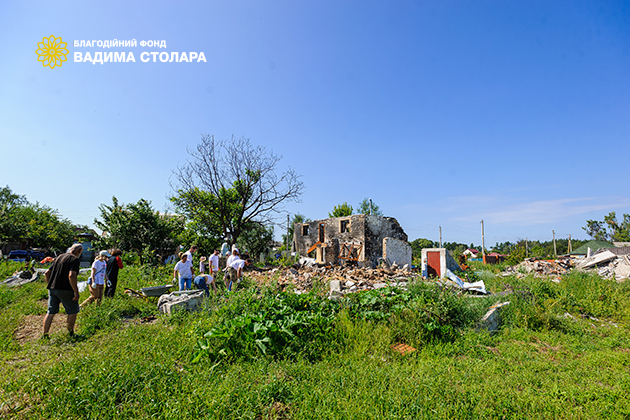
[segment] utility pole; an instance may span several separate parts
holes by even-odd
[[[552,230],[553,236],[554,253],[554,257],[557,257],[556,245],[555,232],[556,231]]]
[[[439,247],[442,248],[442,233],[441,226],[439,226]]]
[[[369,214],[372,215],[372,200],[370,197],[369,202]]]
[[[527,237],[525,242],[526,247],[525,245],[526,251],[526,256],[528,256],[528,239]]]
[[[486,263],[485,246],[484,226],[484,222],[482,218],[481,222],[481,226],[482,242],[482,259],[484,264]]]
[[[287,214],[287,233],[286,238],[287,236],[286,242],[286,246],[287,252],[290,252],[289,245],[290,241],[289,236],[290,218],[290,216],[291,215]]]
[[[569,234],[568,247],[568,253],[571,253],[572,252],[571,235],[572,234]]]

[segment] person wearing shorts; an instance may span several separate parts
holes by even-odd
[[[45,277],[47,281],[47,288],[49,292],[48,310],[43,322],[43,336],[47,337],[54,317],[59,311],[60,303],[64,306],[67,316],[67,329],[70,335],[74,337],[74,327],[77,315],[80,309],[78,304],[79,294],[77,283],[77,277],[80,265],[80,259],[83,249],[81,244],[76,243],[69,248],[68,252],[56,258],[52,265],[45,273]]]

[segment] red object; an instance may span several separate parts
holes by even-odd
[[[427,251],[427,275],[430,276],[432,275],[437,277],[441,277],[440,256],[440,251]]]
[[[39,264],[43,264],[47,263],[52,262],[55,260],[51,257],[47,257],[45,258],[39,262],[41,263]]]
[[[119,269],[122,269],[123,268],[123,264],[122,259],[118,256],[116,256],[116,262],[118,266]]]

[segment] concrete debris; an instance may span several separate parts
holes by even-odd
[[[449,269],[447,267],[446,272],[446,277],[457,287],[461,289],[469,291],[473,291],[482,294],[488,294],[485,287],[485,283],[481,280],[473,283],[466,282],[456,275]]]
[[[516,266],[508,267],[502,274],[502,276],[516,275],[518,277],[523,277],[532,274],[536,277],[549,278],[551,277],[551,281],[560,282],[561,278],[560,276],[569,272],[573,269],[588,271],[595,271],[600,276],[609,279],[615,278],[618,281],[623,281],[630,278],[630,254],[621,254],[618,249],[611,248],[609,249],[604,249],[587,258],[570,258],[566,257],[555,260],[537,260],[533,258],[528,258]]]
[[[352,291],[370,290],[381,287],[381,284],[389,285],[393,283],[405,283],[412,280],[421,278],[419,273],[407,271],[402,267],[395,270],[391,267],[368,268],[345,265],[339,266],[318,264],[313,266],[302,266],[296,265],[286,268],[274,268],[269,270],[248,272],[247,276],[252,279],[254,283],[261,285],[268,284],[273,281],[277,283],[279,289],[284,290],[289,287],[296,291],[310,291],[316,283],[329,285],[331,295],[348,293],[352,288]]]
[[[507,302],[498,303],[490,307],[489,309],[480,321],[477,327],[477,330],[487,330],[492,332],[498,330],[502,324],[502,320],[500,314],[501,308],[510,304],[508,300]]]
[[[32,273],[29,271],[20,271],[0,283],[9,287],[14,287],[19,286],[36,281],[39,276],[39,272]]]
[[[570,259],[554,260],[537,260],[534,258],[527,258],[516,266],[508,267],[501,275],[506,276],[517,274],[517,277],[522,277],[527,274],[532,274],[536,277],[558,276],[566,273],[570,271],[572,267],[571,261]]]
[[[617,258],[617,255],[609,251],[605,251],[601,253],[596,254],[591,257],[579,262],[575,267],[582,269],[586,269],[591,268],[595,266],[612,260]]]
[[[193,291],[180,291],[162,295],[158,301],[158,311],[167,314],[171,314],[175,311],[181,310],[194,311],[199,309],[204,298],[204,290],[195,290]]]

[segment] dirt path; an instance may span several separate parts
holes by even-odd
[[[16,330],[14,333],[14,340],[21,344],[39,339],[42,335],[44,315],[27,315],[20,326]],[[55,334],[61,332],[67,332],[66,325],[66,314],[58,314],[54,317],[49,334]],[[47,308],[47,300],[44,299],[38,302],[43,308]]]

